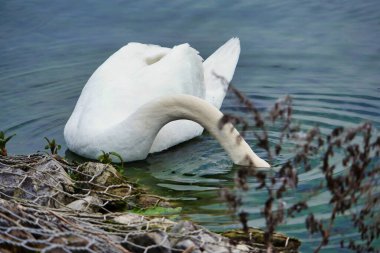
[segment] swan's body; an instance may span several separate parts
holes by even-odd
[[[260,167],[269,167],[267,163],[256,156],[243,140],[239,146],[236,141],[237,131],[218,130],[217,126],[222,114],[219,110],[226,92],[225,81],[230,82],[236,66],[240,51],[239,39],[231,39],[204,62],[197,52],[187,44],[177,46],[172,49],[136,43],[131,43],[119,50],[97,69],[87,83],[83,90],[72,115],[65,127],[64,134],[66,142],[70,150],[80,155],[90,158],[96,158],[102,151],[114,151],[120,154],[125,161],[129,161],[145,159],[149,153],[160,151],[192,138],[201,134],[203,130],[202,126],[207,128],[219,141],[229,154],[235,163],[246,164],[245,155],[256,159],[256,165]],[[223,76],[223,80],[215,76]]]

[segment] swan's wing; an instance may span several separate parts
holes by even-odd
[[[240,42],[238,38],[232,38],[216,51],[203,63],[204,77],[204,81],[199,83],[205,86],[205,100],[212,104],[217,108],[220,108],[227,91],[228,85],[232,79],[240,53]],[[163,127],[157,136],[151,148],[150,153],[158,152],[185,141],[189,140],[202,134],[203,128],[197,123],[186,120],[180,120],[178,121],[171,122]],[[197,88],[194,90],[200,90],[200,87],[195,86],[196,82],[192,82],[192,88]],[[198,96],[200,95],[193,94],[188,91],[183,93]]]
[[[114,124],[123,119],[124,115],[132,113],[136,109],[132,106],[126,105],[126,96],[131,96],[131,102],[136,101],[136,97],[142,88],[141,85],[135,88],[133,75],[148,65],[146,59],[151,61],[155,58],[162,57],[170,52],[171,48],[166,48],[154,45],[148,45],[132,42],[124,46],[113,54],[103,63],[96,69],[87,82],[82,91],[70,120],[71,125],[75,122],[76,127],[82,129],[85,124],[92,129],[102,129]]]
[[[183,44],[173,47],[170,52],[160,59],[155,56],[147,55],[145,61],[153,63],[149,64],[134,75],[135,87],[143,84],[144,88],[143,93],[147,93],[149,96],[149,101],[160,96],[179,94],[187,94],[203,98],[205,97],[205,89],[203,80],[204,76],[202,63],[203,59],[198,55],[198,51],[192,48],[187,44]]]
[[[203,64],[204,70],[204,80],[206,91],[206,100],[212,104],[219,109],[221,106],[227,90],[228,89],[228,85],[232,79],[239,58],[240,52],[240,42],[238,38],[232,38],[217,50],[209,57],[205,60]]]
[[[183,44],[173,48],[172,52],[166,56],[155,66],[150,67],[152,73],[159,71],[157,82],[151,84],[160,87],[156,94],[164,95],[186,94],[195,96],[204,99],[205,97],[205,88],[203,79],[204,77],[203,73],[202,58],[199,56],[197,51],[192,48],[187,44]],[[204,129],[199,124],[188,120],[178,120],[166,124],[159,132],[154,141],[150,150],[150,153],[158,152],[169,148],[180,143],[188,140],[200,135]],[[155,87],[150,87],[151,91],[155,89]]]
[[[202,60],[197,51],[193,49],[187,44],[177,46],[172,49],[151,45],[147,45],[136,43],[129,43],[111,56],[94,72],[85,86],[74,111],[66,125],[64,133],[66,142],[71,150],[80,150],[92,139],[97,138],[99,134],[125,120],[142,105],[161,96],[180,94],[187,94],[204,98],[205,92]],[[157,150],[165,149],[201,134],[203,128],[193,122],[187,121],[184,123],[174,122],[162,129],[154,144]]]
[[[100,131],[118,123],[125,119],[142,105],[160,96],[178,94],[187,94],[205,98],[205,91],[203,81],[203,71],[202,60],[197,51],[193,49],[187,44],[180,45],[173,48],[166,48],[154,45],[148,45],[137,43],[129,43],[110,56],[92,75],[83,89],[81,96],[78,100],[77,105],[71,118],[70,123],[81,129],[89,127],[92,132],[96,130]]]

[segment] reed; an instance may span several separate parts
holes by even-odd
[[[336,127],[328,136],[323,136],[317,126],[308,130],[306,134],[300,134],[300,126],[292,121],[292,100],[290,96],[279,99],[269,111],[267,117],[263,117],[252,101],[230,84],[230,91],[235,95],[239,102],[245,106],[248,112],[248,117],[237,117],[233,115],[227,115],[219,122],[222,127],[227,121],[240,125],[243,133],[248,129],[250,120],[254,122],[252,127],[259,129],[254,132],[258,146],[265,150],[272,161],[281,153],[283,143],[296,143],[294,157],[285,162],[275,174],[265,173],[252,166],[240,167],[237,172],[235,182],[235,189],[221,189],[220,194],[238,216],[244,231],[248,232],[248,214],[241,207],[243,201],[238,191],[245,191],[249,190],[248,178],[254,177],[259,184],[255,189],[265,189],[267,193],[267,198],[262,209],[262,214],[266,222],[265,235],[264,237],[268,252],[272,252],[273,235],[278,225],[285,223],[287,218],[291,218],[302,212],[310,212],[305,221],[305,225],[310,234],[320,234],[321,241],[313,252],[318,252],[329,243],[329,238],[334,227],[334,223],[339,215],[346,215],[360,236],[360,241],[342,238],[340,247],[350,249],[357,252],[380,252],[375,245],[375,240],[379,239],[380,232],[379,195],[378,187],[380,178],[380,165],[379,161],[380,145],[380,139],[370,121],[363,123],[354,128]],[[312,166],[311,159],[320,158],[322,162],[318,166],[324,177],[324,181],[309,194],[314,194],[322,189],[327,189],[331,196],[329,202],[332,207],[329,219],[319,220],[308,207],[306,200],[300,200],[290,206],[285,207],[284,195],[288,192],[297,190],[298,182],[298,171],[302,169],[306,171],[316,168]],[[267,129],[275,123],[279,125],[281,133],[277,143],[270,143]],[[338,166],[344,166],[344,173],[335,173]],[[342,159],[336,161],[335,153],[344,154]]]

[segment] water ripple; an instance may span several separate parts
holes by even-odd
[[[113,52],[131,40],[168,46],[188,42],[198,50],[202,56],[210,55],[221,43],[230,37],[237,36],[241,39],[242,51],[233,82],[255,105],[264,115],[279,97],[289,94],[293,97],[294,120],[301,124],[303,130],[316,126],[320,127],[322,134],[326,135],[337,126],[349,127],[365,121],[370,121],[380,129],[380,56],[379,38],[380,2],[375,0],[342,2],[338,1],[241,1],[235,2],[224,0],[217,2],[195,1],[124,1],[117,8],[103,1],[58,1],[47,4],[14,0],[0,2],[0,129],[17,134],[9,144],[9,152],[14,153],[31,153],[44,148],[43,136],[54,138],[66,149],[63,137],[63,127],[73,109],[82,88],[93,71]],[[161,153],[150,155],[145,161],[127,164],[127,175],[145,186],[153,193],[175,199],[178,205],[183,206],[183,215],[217,231],[240,227],[239,222],[231,217],[225,204],[218,197],[218,188],[223,187],[233,188],[236,168],[223,149],[207,132],[202,136]],[[307,172],[299,170],[299,188],[285,197],[288,205],[300,199],[305,199],[319,217],[329,217],[329,194],[325,191],[319,191],[309,197],[311,190],[323,180],[319,158],[312,161],[313,169]],[[267,196],[265,191],[250,190],[244,198],[244,208],[250,212],[249,225],[265,227],[265,222],[260,213]],[[280,230],[302,239],[302,252],[311,252],[320,237],[309,237],[304,225],[305,213],[281,226]],[[337,252],[341,235],[353,238],[357,236],[343,219],[338,219],[339,225],[324,252]],[[251,116],[232,94],[228,94],[221,111],[245,117]],[[275,174],[279,167],[294,156],[293,142],[283,144],[283,154],[272,161],[274,169],[266,173]],[[250,127],[245,138],[259,156],[267,158],[265,152],[255,146],[256,141],[253,133],[257,129]],[[270,143],[276,143],[280,136],[278,126],[270,126],[268,131]],[[249,183],[253,190],[257,182],[250,178]],[[342,173],[342,168],[337,167],[337,173]]]

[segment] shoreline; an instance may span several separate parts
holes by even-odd
[[[140,185],[130,182],[111,165],[97,162],[87,162],[79,164],[70,163],[60,157],[41,154],[32,155],[0,156],[0,215],[6,217],[0,229],[0,248],[9,252],[33,252],[32,249],[39,251],[50,247],[57,248],[55,252],[74,251],[75,247],[90,252],[225,252],[266,252],[266,246],[263,242],[264,234],[262,230],[250,228],[248,234],[236,229],[219,234],[210,231],[190,221],[172,221],[169,216],[181,210],[172,206],[170,202],[163,197],[152,195],[144,191]],[[298,239],[275,233],[273,237],[272,246],[279,252],[296,252],[301,244]],[[132,210],[150,210],[152,215],[140,215]],[[16,217],[30,217],[25,220]],[[18,226],[13,225],[17,219]],[[23,232],[19,234],[20,226]]]

